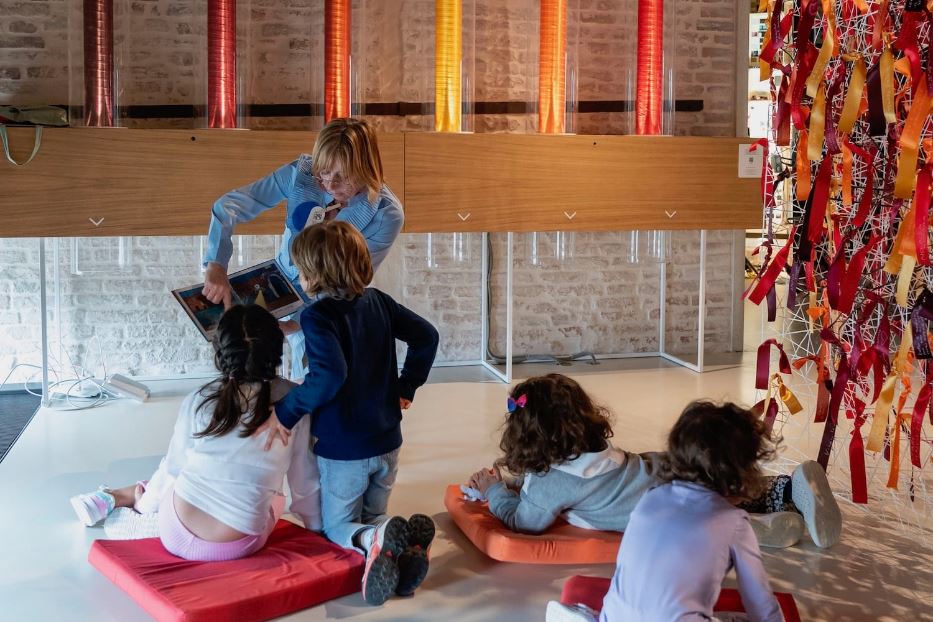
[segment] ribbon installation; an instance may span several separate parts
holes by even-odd
[[[933,352],[930,345],[930,324],[933,319],[933,264],[930,257],[930,208],[933,189],[933,67],[930,48],[933,0],[894,2],[887,0],[761,0],[760,11],[767,11],[767,28],[759,55],[762,79],[771,79],[772,109],[770,135],[752,147],[765,150],[762,185],[766,237],[755,251],[764,259],[745,295],[756,305],[767,299],[771,321],[778,287],[786,279],[781,338],[766,340],[758,349],[756,388],[765,393],[759,407],[768,424],[787,431],[786,426],[822,426],[814,456],[855,504],[875,499],[891,506],[902,522],[919,526],[933,514],[933,504],[922,479],[929,476],[933,439]],[[780,240],[773,223],[786,223],[787,240]]]

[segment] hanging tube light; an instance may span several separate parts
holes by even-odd
[[[565,133],[566,83],[567,23],[567,0],[541,0],[538,107],[539,113],[539,133],[556,134]]]
[[[237,128],[237,89],[236,80],[237,72],[236,49],[236,0],[208,0],[208,128]]]
[[[436,0],[435,5],[436,26],[435,31],[435,132],[459,132],[461,128],[461,74],[462,52],[462,0]]]
[[[114,60],[113,37],[113,0],[84,0],[83,5],[84,49],[84,124],[91,127],[114,127]]]
[[[640,135],[656,135],[663,133],[662,120],[663,98],[664,86],[663,82],[664,70],[663,66],[664,0],[638,0],[637,65],[636,92],[636,133]]]
[[[335,118],[350,116],[350,57],[351,35],[351,0],[325,0],[325,59],[324,92],[325,124]]]

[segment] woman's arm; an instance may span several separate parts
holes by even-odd
[[[228,192],[216,200],[212,208],[210,228],[208,234],[208,246],[203,259],[203,266],[213,262],[226,269],[232,254],[232,236],[236,224],[253,220],[261,213],[273,207],[286,198],[289,190],[293,186],[297,163],[293,162],[281,167],[267,176],[250,184]]]

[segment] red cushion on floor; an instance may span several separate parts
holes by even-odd
[[[603,600],[610,587],[611,579],[607,578],[577,575],[568,579],[563,588],[560,602],[569,605],[581,603],[597,611],[602,610]],[[713,611],[728,612],[744,612],[744,608],[738,591],[734,589],[723,588]],[[800,616],[793,595],[789,593],[774,592],[784,615],[786,622],[800,622]]]
[[[158,538],[131,541],[97,540],[92,544],[88,559],[101,573],[126,592],[144,609],[157,620],[186,622],[257,621],[270,619],[359,591],[364,563],[363,557],[329,542],[324,537],[280,519],[262,550],[247,558],[220,562],[194,562],[181,559],[167,552]]]
[[[621,533],[581,529],[560,521],[542,534],[534,535],[517,533],[509,529],[496,517],[489,512],[487,504],[464,500],[458,485],[449,485],[445,494],[445,505],[457,525],[476,547],[493,559],[501,561],[542,564],[572,564],[615,563],[622,536]]]

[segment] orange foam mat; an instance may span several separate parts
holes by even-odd
[[[536,535],[523,534],[512,531],[490,512],[486,503],[468,501],[464,499],[458,485],[449,485],[445,493],[445,506],[458,527],[476,547],[491,558],[500,561],[540,564],[574,564],[615,563],[622,537],[622,533],[597,531],[578,528],[561,521],[542,534]]]

